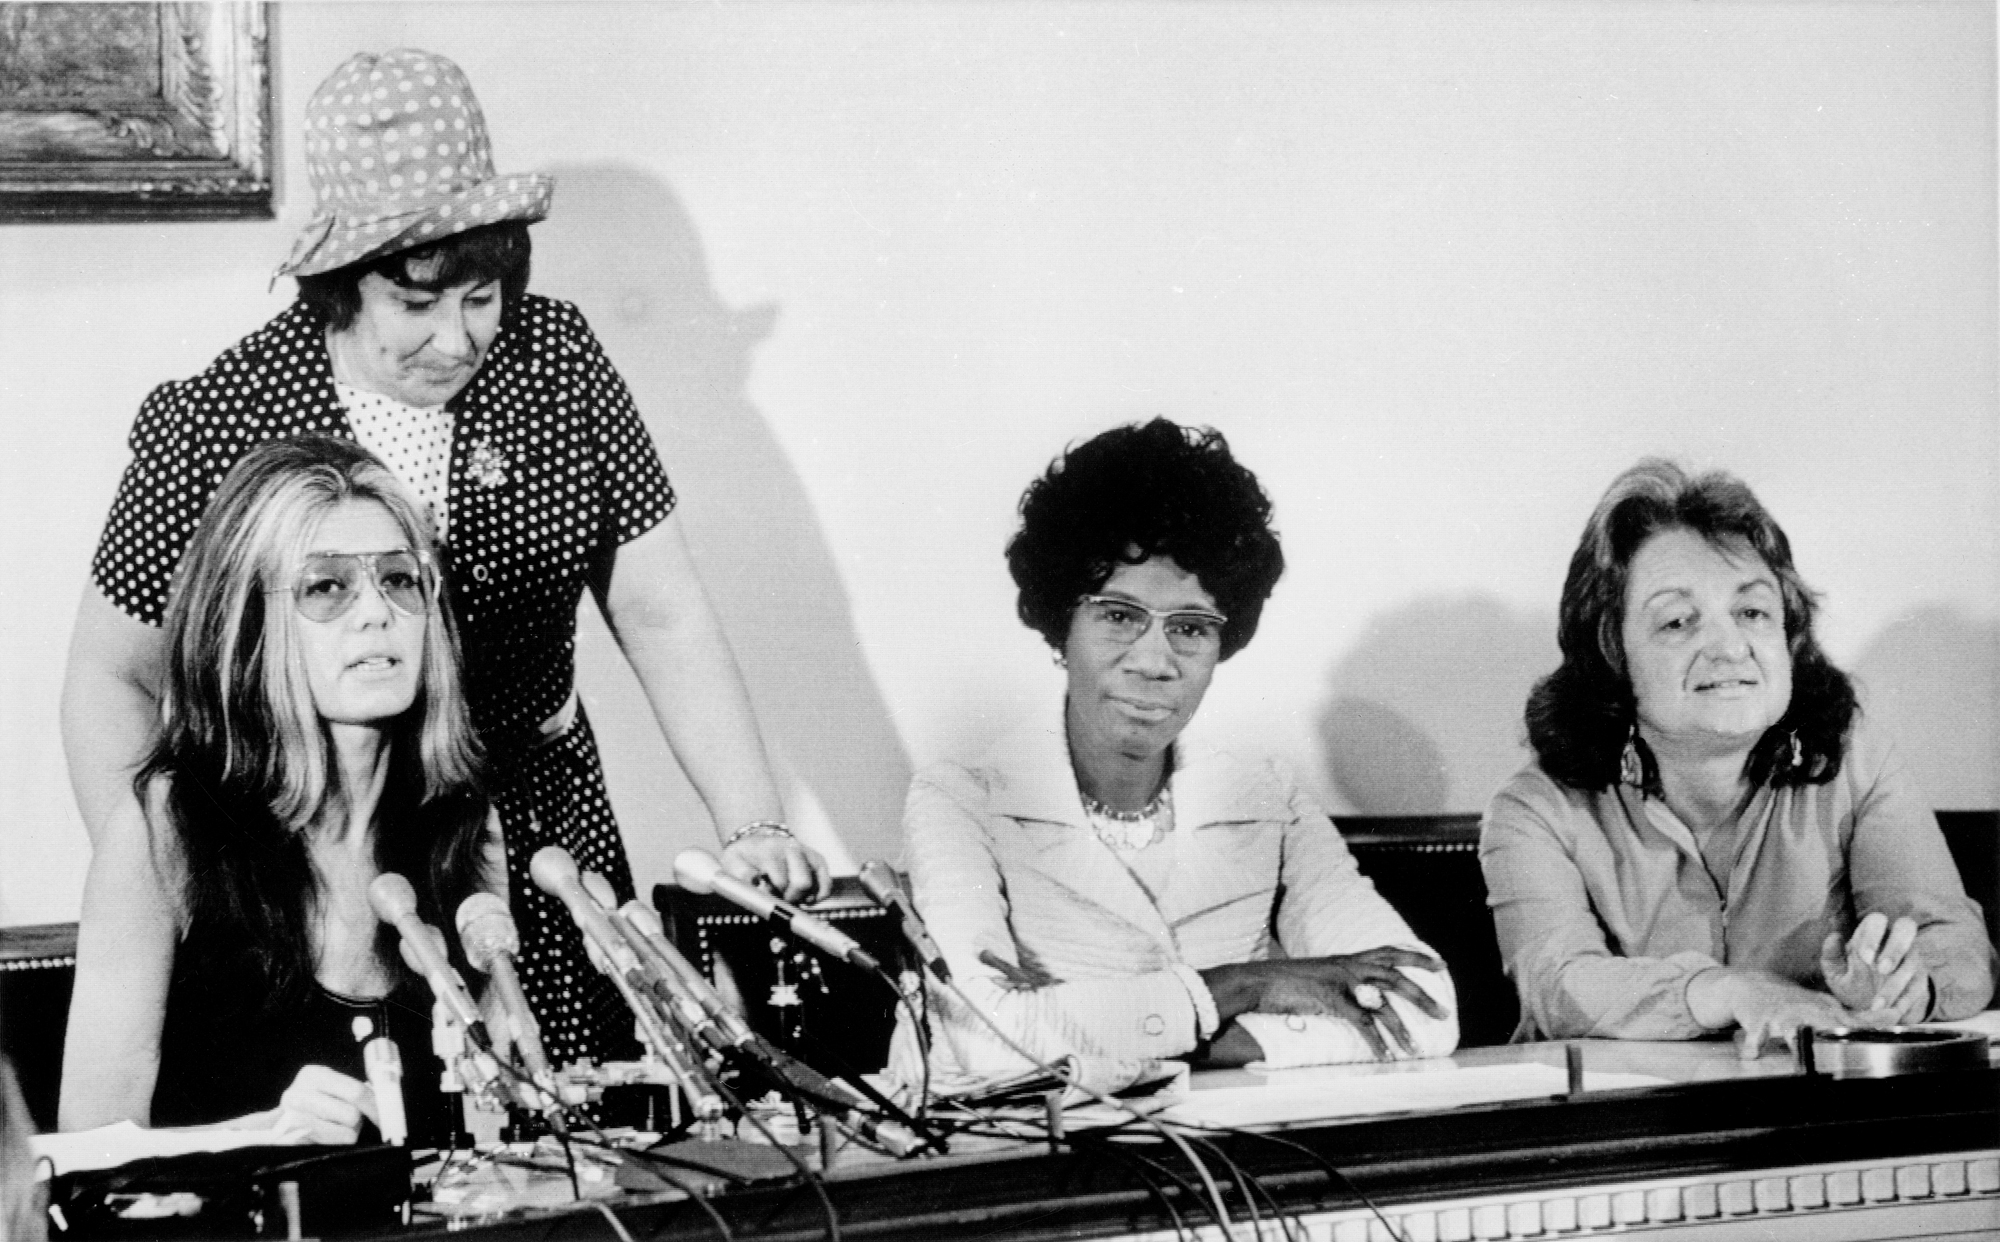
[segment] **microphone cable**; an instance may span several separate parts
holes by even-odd
[[[643,1149],[622,1148],[614,1144],[585,1109],[578,1105],[561,1105],[564,1112],[570,1114],[571,1132],[595,1135],[594,1139],[577,1139],[584,1145],[643,1161],[652,1173],[687,1196],[706,1212],[726,1242],[733,1242],[733,1233],[719,1212],[696,1187],[660,1167],[673,1164],[672,1159]],[[816,1192],[826,1216],[831,1242],[841,1242],[837,1213],[821,1183],[822,1179],[791,1148],[780,1141],[720,1077],[709,1072],[705,1060],[700,1065],[707,1086],[717,1092],[756,1128],[766,1141],[792,1164],[804,1181]],[[558,1135],[568,1164],[567,1170],[577,1202],[586,1202],[580,1192],[571,1135]],[[503,1061],[502,1070],[522,1083],[532,1085],[532,1080],[518,1067]],[[676,1033],[689,1040],[693,1037],[675,1021]],[[547,1168],[527,1161],[526,1167]]]
[[[926,1022],[900,984],[879,963],[864,968],[886,986],[918,1024],[919,1039],[924,1052],[925,1079],[915,1116],[899,1106],[855,1069],[814,1036],[819,1051],[837,1064],[836,1077],[853,1088],[888,1119],[908,1127],[927,1147],[941,1155],[949,1154],[947,1144],[933,1132],[923,1117],[929,1086],[929,1042]],[[780,1089],[789,1088],[823,1105],[824,1092],[810,1084],[797,1081],[781,1063],[758,1067],[779,1082]],[[817,1075],[813,1068],[768,1040],[763,1040],[764,1049]]]
[[[1075,1087],[1101,1104],[1138,1120],[1165,1138],[1178,1149],[1198,1174],[1206,1190],[1218,1225],[1232,1242],[1242,1242],[1212,1174],[1195,1153],[1191,1145],[1156,1119],[1136,1107],[1087,1085],[1079,1075],[1072,1075],[1030,1053],[964,992],[960,985],[953,981],[944,984],[1007,1048],[1059,1082]]]
[[[1262,1239],[1265,1235],[1257,1205],[1257,1197],[1261,1195],[1284,1236],[1285,1242],[1295,1242],[1294,1228],[1302,1225],[1295,1213],[1282,1208],[1271,1193],[1254,1174],[1250,1174],[1213,1140],[1207,1137],[1193,1137],[1190,1141],[1197,1144],[1228,1168],[1250,1217],[1252,1237]]]
[[[517,1086],[537,1095],[545,1096],[550,1100],[551,1111],[559,1115],[572,1111],[571,1107],[563,1105],[558,1097],[548,1095],[524,1068],[517,1066],[510,1060],[493,1055],[492,1059],[503,1075],[512,1079]],[[578,1171],[569,1131],[574,1128],[573,1122],[562,1126],[550,1125],[550,1132],[557,1138],[564,1157],[565,1167],[575,1200],[583,1202]],[[586,1112],[587,1128],[602,1135]],[[547,1112],[538,1112],[538,1115],[547,1116]]]
[[[823,1174],[812,1169],[798,1153],[780,1139],[725,1080],[709,1066],[707,1057],[690,1057],[691,1068],[701,1075],[707,1087],[715,1092],[759,1133],[766,1143],[790,1162],[819,1200],[826,1220],[830,1242],[842,1242],[838,1213],[825,1187]],[[635,996],[643,996],[645,1002],[690,1048],[699,1047],[701,1042],[673,1006],[661,1004],[649,993],[638,993],[635,988]],[[727,1238],[728,1231],[720,1216],[711,1208],[711,1213]],[[831,1124],[831,1118],[823,1114],[822,1124]],[[649,1168],[656,1164],[656,1158],[648,1158]]]
[[[1245,1128],[1212,1127],[1186,1123],[1177,1123],[1185,1129],[1211,1134],[1240,1136],[1293,1151],[1304,1156],[1325,1172],[1331,1184],[1344,1188],[1362,1203],[1394,1242],[1408,1242],[1407,1235],[1392,1223],[1381,1206],[1354,1181],[1351,1176],[1316,1151],[1304,1144],[1277,1134]]]

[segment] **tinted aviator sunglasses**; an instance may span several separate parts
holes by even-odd
[[[369,581],[395,612],[408,617],[427,613],[436,582],[427,557],[415,551],[401,550],[355,554],[309,553],[292,586],[271,589],[268,593],[292,593],[299,614],[315,622],[332,622],[349,612],[360,597],[363,580]]]

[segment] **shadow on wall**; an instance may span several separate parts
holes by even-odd
[[[1953,607],[1932,606],[1913,611],[1886,627],[1862,652],[1851,668],[1868,711],[1887,728],[1927,798],[1939,809],[1991,809],[2000,806],[2000,624],[1971,618]]]
[[[1482,811],[1493,793],[1527,760],[1521,712],[1532,683],[1557,665],[1554,613],[1517,614],[1489,596],[1419,600],[1371,620],[1358,644],[1333,669],[1316,727],[1327,784],[1359,815],[1416,815]]]
[[[636,397],[682,501],[681,514],[703,578],[746,677],[795,825],[825,816],[855,858],[896,856],[909,760],[861,652],[846,592],[800,479],[771,429],[744,393],[755,348],[773,332],[777,307],[730,308],[715,293],[694,222],[672,190],[650,175],[617,164],[554,167],[557,191],[551,217],[535,227],[534,289],[578,304]],[[641,856],[662,857],[655,828],[678,847],[713,845],[705,812],[669,757],[648,709],[592,608],[580,633],[580,682],[603,741],[613,797],[641,875],[661,874]]]

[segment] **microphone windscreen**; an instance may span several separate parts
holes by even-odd
[[[701,850],[689,849],[677,855],[674,861],[674,869],[682,887],[699,894],[706,894],[713,891],[714,880],[720,870],[720,863],[715,857]]]
[[[560,897],[563,890],[577,881],[578,869],[570,854],[560,846],[551,845],[538,850],[531,860],[529,871],[531,880],[546,894]]]
[[[893,870],[885,863],[878,860],[869,860],[860,867],[858,877],[864,888],[879,905],[886,907],[893,905],[894,899],[902,890]]]
[[[417,901],[413,887],[405,877],[393,872],[384,872],[371,883],[368,893],[371,906],[380,920],[393,925],[417,911]]]
[[[448,949],[441,931],[426,924],[421,924],[402,935],[399,944],[399,951],[407,966],[416,973],[430,980],[435,969],[448,969]],[[422,936],[423,944],[419,944],[417,936]],[[428,959],[425,952],[427,946],[429,953]]]
[[[497,953],[519,956],[520,949],[519,934],[505,900],[490,892],[477,892],[466,898],[456,911],[455,922],[468,963],[480,972],[488,972]]]
[[[585,891],[599,906],[607,911],[615,911],[618,907],[615,891],[608,880],[595,871],[582,872],[580,881]]]
[[[657,912],[637,899],[624,904],[620,909],[630,923],[645,935],[659,937],[664,935],[664,926]]]

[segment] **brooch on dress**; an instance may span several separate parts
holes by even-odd
[[[505,486],[508,480],[507,469],[508,463],[504,454],[492,444],[490,439],[482,437],[472,444],[468,460],[468,469],[474,481],[483,488],[496,489]]]

